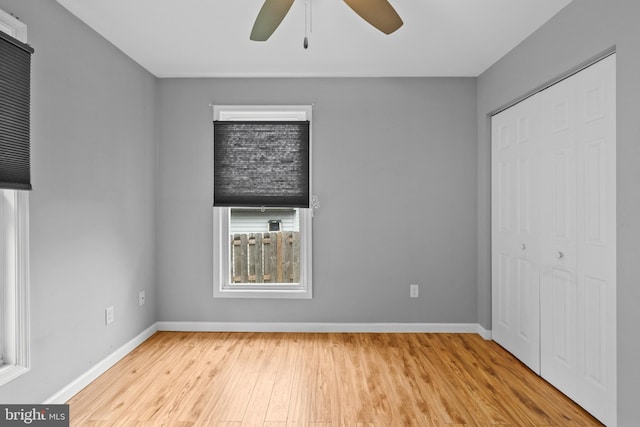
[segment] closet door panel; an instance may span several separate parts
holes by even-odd
[[[578,208],[576,246],[579,262],[577,271],[579,287],[578,300],[578,347],[580,356],[578,381],[579,395],[577,402],[606,424],[614,424],[616,395],[616,314],[616,193],[615,56],[611,56],[578,74],[576,79],[578,111],[578,129],[576,146],[577,170],[577,204]]]
[[[616,399],[616,291],[615,104],[615,56],[612,56],[541,92],[541,136],[543,150],[542,195],[543,212],[541,263],[541,375],[607,425],[615,425]]]
[[[538,258],[539,244],[535,237],[538,232],[539,182],[538,151],[538,106],[536,100],[526,100],[492,118],[492,208],[494,213],[492,220],[493,327],[492,331],[493,339],[539,374],[539,262]]]
[[[567,79],[540,93],[541,110],[542,172],[542,204],[543,208],[541,234],[541,260],[542,266],[541,285],[541,375],[557,388],[575,400],[578,396],[577,314],[578,308],[577,258],[575,241],[576,237],[576,126],[577,118],[574,86],[571,79]]]

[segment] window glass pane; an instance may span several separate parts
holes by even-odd
[[[234,284],[249,284],[253,285],[266,284],[300,284],[300,250],[299,209],[289,208],[272,208],[266,209],[232,208],[230,214],[229,235],[231,262],[230,281]]]

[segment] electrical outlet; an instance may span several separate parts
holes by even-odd
[[[139,300],[138,298],[139,305],[140,307],[144,305],[145,303],[145,291],[143,290],[141,291],[139,291]]]
[[[114,322],[114,307],[112,306],[110,306],[105,309],[105,324],[108,325]]]
[[[417,284],[411,284],[410,287],[410,298],[418,298],[419,294],[419,285]]]

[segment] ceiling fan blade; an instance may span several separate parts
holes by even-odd
[[[278,27],[286,15],[293,4],[294,0],[265,0],[265,1],[254,23],[250,37],[250,40],[257,41],[266,41]]]
[[[357,14],[374,27],[386,34],[391,34],[403,25],[403,21],[392,6],[385,0],[344,0],[345,3]]]

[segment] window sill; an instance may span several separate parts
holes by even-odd
[[[241,298],[264,299],[311,299],[312,297],[310,290],[298,288],[294,289],[248,289],[228,288],[214,289],[214,298]]]

